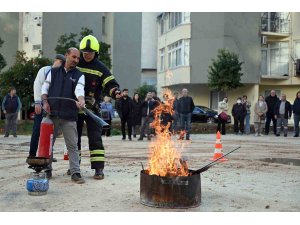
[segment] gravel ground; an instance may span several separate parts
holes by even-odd
[[[59,161],[53,164],[53,177],[50,181],[50,187],[46,196],[29,196],[25,185],[31,171],[25,162],[29,148],[30,136],[23,136],[4,138],[0,136],[0,211],[33,212],[43,211],[74,212],[80,211],[89,212],[104,212],[108,211],[119,212],[134,212],[138,211],[151,212],[176,212],[180,211],[199,212],[210,212],[214,211],[237,212],[241,211],[252,212],[287,211],[300,211],[300,197],[299,193],[300,181],[300,165],[262,162],[260,159],[266,158],[288,158],[300,160],[300,138],[293,138],[291,133],[287,138],[273,136],[255,137],[251,135],[229,135],[222,136],[223,152],[225,153],[240,145],[240,149],[228,156],[229,161],[215,165],[201,175],[201,185],[202,195],[201,204],[198,208],[180,209],[165,209],[148,207],[140,204],[139,184],[140,180],[141,162],[147,167],[148,141],[139,142],[135,139],[131,141],[122,141],[121,136],[105,137],[104,141],[106,153],[105,179],[99,181],[92,178],[94,172],[90,169],[89,154],[87,147],[87,138],[83,136],[83,146],[84,146],[81,169],[87,183],[81,185],[72,183],[66,172],[68,168],[68,161],[63,160],[63,138],[58,138],[55,147],[55,156]],[[192,142],[185,142],[185,148],[183,155],[188,158],[189,168],[197,169],[209,163],[209,158],[213,156],[215,139],[215,135],[211,134],[191,135]]]

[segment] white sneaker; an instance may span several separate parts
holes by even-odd
[[[255,135],[257,138],[258,134],[258,133],[256,133]]]
[[[259,136],[265,136],[263,134],[259,134]]]

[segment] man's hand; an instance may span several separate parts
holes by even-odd
[[[76,101],[76,106],[79,108],[77,109],[81,109],[84,108],[85,104],[85,100],[83,96],[79,96],[78,99],[78,101]]]
[[[39,104],[35,104],[35,114],[41,114],[42,109],[41,104],[37,103]]]
[[[274,118],[277,119],[277,115],[274,115]]]
[[[7,110],[2,111],[4,112],[4,114],[8,113],[5,111]]]
[[[48,113],[50,113],[50,106],[47,100],[44,100],[43,103],[43,109]]]

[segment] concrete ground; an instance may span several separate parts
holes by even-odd
[[[30,212],[41,211],[95,211],[99,212],[110,211],[118,212],[141,211],[190,211],[194,212],[211,211],[228,211],[232,212],[241,211],[251,212],[256,211],[300,211],[300,166],[259,161],[264,158],[285,158],[300,159],[300,138],[293,138],[291,132],[287,138],[273,136],[255,137],[251,135],[228,135],[222,136],[223,152],[225,153],[240,145],[240,149],[228,156],[229,161],[215,165],[201,175],[202,201],[200,207],[187,209],[162,209],[143,206],[139,201],[139,183],[141,167],[141,162],[147,167],[148,141],[139,142],[135,139],[131,141],[122,141],[120,136],[104,138],[106,153],[105,179],[99,181],[92,178],[94,172],[90,169],[89,156],[87,148],[87,138],[83,136],[83,146],[84,146],[81,170],[86,183],[80,185],[71,182],[70,177],[65,174],[68,168],[68,161],[63,161],[63,138],[58,138],[55,147],[55,157],[59,160],[54,164],[53,179],[50,180],[50,186],[47,196],[29,196],[26,189],[26,182],[31,171],[25,163],[29,148],[30,136],[11,137],[7,138],[0,137],[0,211],[26,211]],[[213,156],[215,137],[215,134],[191,135],[192,143],[187,142],[183,155],[189,158],[189,168],[196,169],[201,167],[209,162],[209,158]]]

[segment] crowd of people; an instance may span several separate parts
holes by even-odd
[[[286,98],[286,94],[281,94],[281,98],[279,99],[276,94],[275,90],[271,90],[269,95],[265,98],[261,94],[259,97],[257,102],[255,103],[253,112],[254,116],[253,120],[254,122],[254,126],[255,136],[259,136],[268,135],[270,130],[270,124],[272,120],[273,126],[273,131],[274,135],[278,136],[282,135],[281,134],[282,129],[284,137],[287,137],[288,133],[288,120],[291,119],[292,114],[294,114],[294,137],[299,137],[299,129],[300,107],[300,91],[297,92],[296,97],[293,103],[293,108],[290,102]],[[251,104],[248,100],[246,94],[242,97],[238,97],[235,104],[234,103],[231,111],[234,121],[234,130],[235,134],[250,134],[250,126]],[[224,136],[226,133],[226,129],[225,125],[228,117],[228,98],[226,97],[218,104],[219,110],[218,121],[218,125],[217,130],[221,132]],[[264,133],[263,130],[263,125],[264,127]]]

